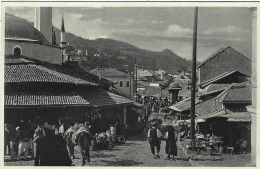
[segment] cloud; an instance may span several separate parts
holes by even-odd
[[[178,36],[176,37],[185,36],[189,36],[191,35],[193,31],[192,29],[183,27],[179,25],[169,25],[168,29],[166,30],[165,35],[170,36],[170,37],[173,36]]]
[[[25,19],[31,22],[35,21],[34,20],[34,8],[30,7],[18,7],[12,6],[14,7],[6,7],[5,10],[6,13],[9,13],[21,18]]]
[[[206,35],[223,34],[230,34],[243,33],[247,33],[248,31],[244,29],[236,27],[237,26],[230,25],[228,26],[219,28],[209,29],[203,33],[207,34]]]

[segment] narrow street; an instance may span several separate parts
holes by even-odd
[[[112,151],[107,150],[91,151],[91,162],[86,165],[93,166],[146,166],[144,167],[153,166],[161,167],[163,166],[168,167],[183,166],[183,167],[187,166],[191,166],[188,161],[181,149],[178,146],[178,155],[175,161],[170,160],[166,159],[165,149],[165,143],[166,142],[162,141],[161,148],[161,153],[160,151],[161,159],[154,159],[150,151],[149,145],[145,137],[137,137],[127,140],[126,144],[116,145]],[[35,163],[32,159],[31,161],[25,161],[5,162],[5,166],[24,166],[28,165],[31,166]],[[75,149],[75,155],[76,159],[73,161],[74,165],[79,166],[81,165],[81,157],[78,150],[78,146]]]

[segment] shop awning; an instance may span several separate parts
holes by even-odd
[[[222,117],[226,117],[229,119],[226,121],[235,122],[250,122],[251,120],[251,116],[250,112],[235,112],[237,113],[233,113],[222,115]]]
[[[206,122],[206,120],[202,118],[196,118],[195,121],[197,123]]]
[[[217,117],[222,117],[225,113],[226,115],[226,111],[225,110],[222,110],[215,112],[207,116],[202,117],[205,119]]]
[[[73,92],[69,91],[63,92],[65,91],[46,92],[40,91],[38,92],[17,92],[5,93],[5,107],[16,107],[45,106],[90,106],[90,103],[84,99],[79,95]]]
[[[129,99],[115,94],[98,88],[93,88],[95,89],[87,90],[81,90],[79,94],[80,94],[80,96],[91,104],[91,106],[96,107],[112,106],[119,105],[132,104],[135,102]]]

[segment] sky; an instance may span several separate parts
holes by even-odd
[[[53,7],[53,12],[52,21],[54,26],[60,28],[61,26],[61,16],[64,15],[65,29],[66,31],[82,37],[86,39],[109,38],[126,42],[140,48],[155,51],[161,51],[168,48],[178,55],[189,60],[192,59],[193,24],[194,22],[194,8],[190,7],[102,7],[97,8],[87,7]],[[230,46],[251,59],[252,23],[251,14],[248,8],[242,7],[200,7],[198,17],[198,30],[197,57],[198,61],[202,61],[218,50],[222,47]],[[6,7],[6,12],[34,22],[34,8],[30,7]]]

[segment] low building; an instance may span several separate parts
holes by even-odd
[[[137,121],[138,114],[132,112],[129,114],[127,113],[128,107],[135,103],[131,100],[108,91],[107,91],[111,83],[106,80],[76,68],[70,67],[66,65],[60,65],[37,61],[22,57],[18,58],[12,55],[7,55],[5,61],[5,121],[17,123],[22,119],[25,120],[33,120],[37,115],[43,119],[58,122],[58,119],[66,119],[73,122],[77,121],[82,122],[89,120],[95,121],[97,119],[104,121],[103,131],[109,127],[109,123],[115,122],[117,120],[123,121],[126,125],[127,123],[131,126],[134,126]]]
[[[95,75],[106,79],[114,83],[114,85],[113,86],[118,90],[131,98],[133,97],[134,89],[133,76],[131,76],[129,74],[119,71],[114,68],[96,68],[89,72]],[[131,80],[130,76],[131,77],[133,78]]]

